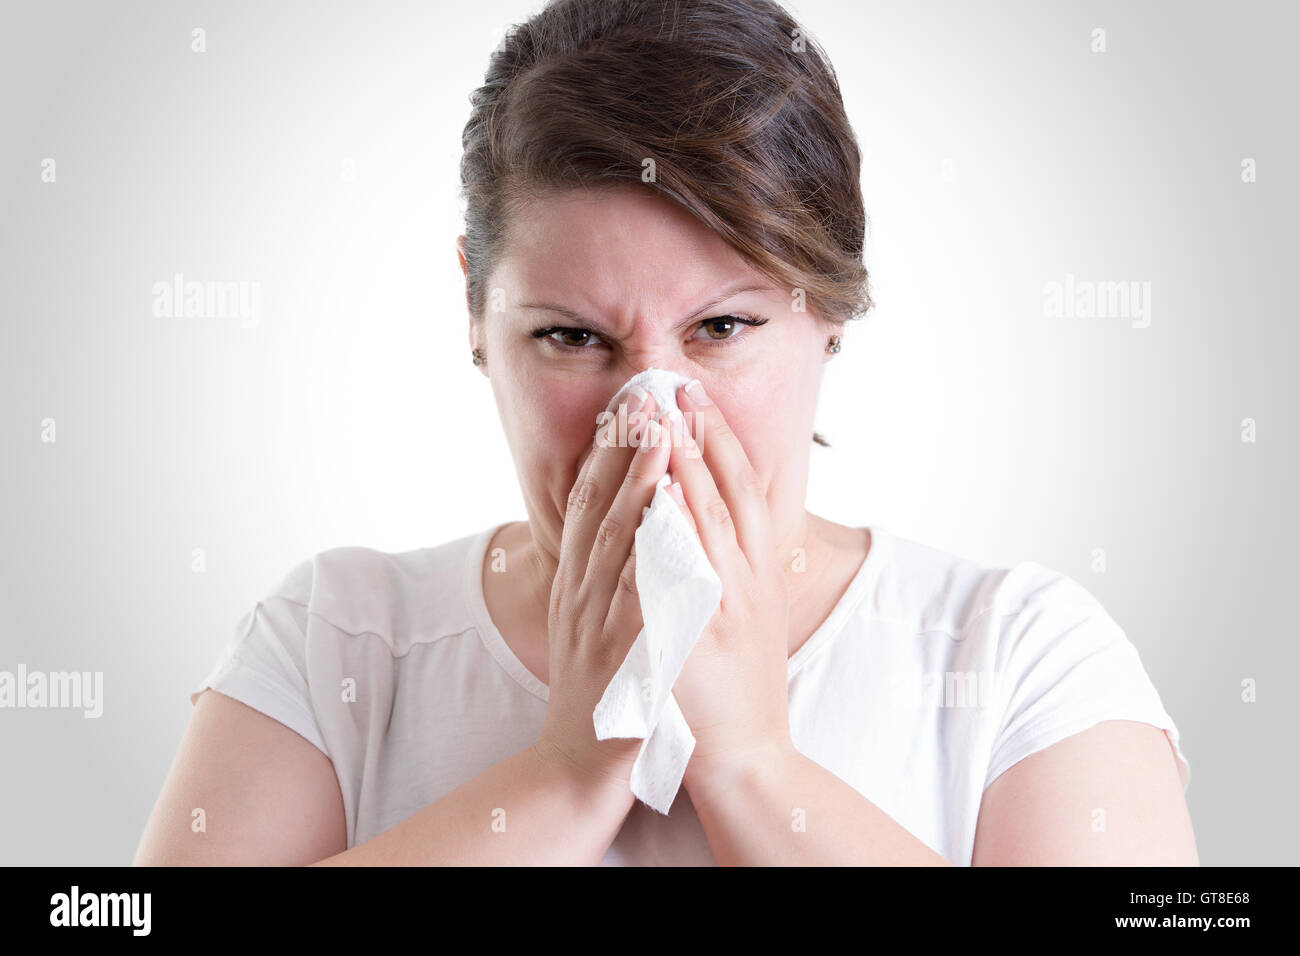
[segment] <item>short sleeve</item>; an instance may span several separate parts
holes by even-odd
[[[212,669],[190,694],[191,704],[197,703],[198,694],[208,687],[237,700],[292,729],[329,756],[312,704],[307,667],[307,611],[313,572],[313,561],[306,561],[296,567],[276,588],[240,619],[232,639],[219,656]]]
[[[1181,749],[1178,730],[1141,662],[1137,648],[1095,598],[1073,579],[1028,562],[1011,573],[1034,583],[1019,612],[1002,617],[998,648],[1000,702],[1003,709],[990,757],[984,788],[1013,765],[1032,754],[1106,720],[1127,720],[1148,723],[1163,730],[1173,751],[1184,792],[1190,781],[1190,766]]]

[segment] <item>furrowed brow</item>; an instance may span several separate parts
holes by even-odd
[[[613,336],[612,332],[603,324],[566,307],[551,302],[530,302],[519,304],[519,308],[553,312],[585,328],[606,336]],[[739,295],[752,292],[776,291],[771,286],[746,286],[746,287],[730,290],[714,297],[697,307],[682,320],[676,328],[681,329],[697,320],[720,303]]]

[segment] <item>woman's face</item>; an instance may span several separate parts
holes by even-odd
[[[774,540],[782,543],[801,526],[814,414],[827,337],[837,330],[811,311],[795,311],[793,289],[778,286],[752,268],[720,238],[678,206],[641,188],[593,192],[576,190],[530,203],[512,222],[504,253],[487,281],[483,322],[470,321],[470,344],[486,352],[486,366],[538,545],[557,557],[568,497],[591,446],[600,414],[628,378],[652,366],[699,379],[737,437],[762,482],[774,524]],[[747,326],[740,319],[767,319],[761,326]]]

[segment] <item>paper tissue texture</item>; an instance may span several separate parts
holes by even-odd
[[[631,771],[630,788],[635,797],[665,815],[677,794],[696,741],[670,691],[696,642],[719,605],[723,587],[687,517],[666,490],[673,477],[666,473],[657,484],[651,505],[643,510],[642,520],[635,533],[636,579],[644,625],[592,714],[597,739],[638,738],[644,739]],[[678,408],[674,392],[690,379],[677,373],[650,368],[625,382],[610,405],[614,410],[630,387],[641,386],[655,398],[658,416]]]

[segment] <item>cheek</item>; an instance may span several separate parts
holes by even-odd
[[[545,481],[573,479],[592,445],[592,439],[597,427],[597,417],[608,397],[581,383],[538,381],[524,383],[512,415],[514,432],[524,460],[529,463],[528,471],[544,477]]]
[[[789,457],[796,441],[810,439],[811,431],[807,424],[809,416],[802,393],[802,385],[792,379],[787,362],[786,368],[773,367],[762,372],[715,386],[720,392],[715,399],[730,429],[737,437],[751,464],[761,477],[767,478],[778,471],[783,460]]]

